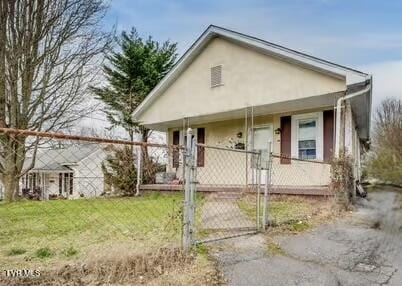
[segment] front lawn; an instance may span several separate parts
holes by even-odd
[[[0,265],[7,265],[7,268],[49,265],[75,260],[80,261],[84,258],[90,258],[104,253],[123,252],[134,252],[138,253],[150,251],[165,246],[180,246],[181,240],[181,217],[182,194],[169,194],[163,195],[155,194],[140,197],[87,199],[46,201],[25,201],[8,204],[0,203]]]

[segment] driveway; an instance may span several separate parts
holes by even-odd
[[[264,235],[258,235],[227,240],[215,245],[213,253],[222,266],[224,274],[230,285],[276,285],[365,285],[402,285],[402,225],[401,194],[391,190],[383,189],[369,194],[368,199],[361,199],[358,203],[358,209],[352,216],[332,224],[323,225],[312,231],[301,234],[281,237],[277,240],[283,252],[281,255],[269,256],[266,251],[266,241]]]

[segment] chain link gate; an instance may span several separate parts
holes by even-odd
[[[261,182],[262,178],[261,151],[250,151],[198,144],[193,139],[186,142],[185,170],[185,195],[184,218],[184,234],[183,239],[186,249],[195,243],[207,242],[256,233],[266,224],[267,187],[263,188]],[[189,128],[186,138],[192,138],[192,132]],[[264,178],[264,184],[268,186],[265,182],[269,177],[268,172]]]

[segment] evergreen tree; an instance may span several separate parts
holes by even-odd
[[[146,40],[142,39],[138,34],[134,27],[130,32],[122,32],[121,36],[118,40],[118,44],[120,51],[111,53],[111,55],[107,56],[108,63],[102,67],[108,83],[106,87],[94,87],[92,88],[97,98],[105,103],[105,112],[110,123],[114,126],[122,126],[128,133],[130,140],[134,140],[134,135],[136,131],[141,132],[143,140],[146,141],[148,136],[148,130],[138,127],[138,123],[133,120],[132,115],[134,111],[147,95],[170,70],[173,66],[177,56],[176,49],[176,43],[171,43],[169,40],[161,44],[150,37]]]
[[[173,66],[177,56],[176,51],[176,44],[168,41],[161,44],[150,37],[146,40],[140,38],[134,27],[129,33],[123,32],[118,40],[119,52],[113,52],[107,56],[107,64],[102,67],[108,84],[103,87],[91,87],[97,98],[104,102],[105,106],[104,111],[112,127],[119,126],[123,127],[127,132],[131,141],[133,141],[135,132],[140,132],[143,140],[147,141],[150,131],[141,127],[132,119],[132,114],[147,95],[170,70]],[[106,185],[112,188],[115,194],[126,195],[133,194],[137,182],[136,157],[132,148],[124,147],[123,149],[111,148],[107,159],[102,165]],[[146,145],[142,148],[143,172],[143,182],[152,182],[154,175],[158,170],[158,164],[149,157]]]

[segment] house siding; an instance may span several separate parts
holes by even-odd
[[[223,185],[238,184],[246,184],[251,182],[252,171],[248,170],[246,175],[246,169],[251,165],[250,158],[246,159],[245,155],[241,153],[221,151],[206,148],[204,166],[197,169],[198,179],[201,184],[213,184],[218,182]],[[330,166],[327,164],[321,164],[305,162],[293,162],[289,164],[281,166],[280,159],[275,157],[273,164],[274,164],[274,172],[272,176],[273,183],[277,185],[302,186],[320,186],[329,184],[330,172]],[[234,119],[191,126],[194,130],[199,127],[205,128],[205,145],[232,148],[235,142],[242,142],[250,149],[250,138],[247,138],[250,133],[246,128],[245,119]],[[305,110],[297,112],[254,117],[254,126],[273,124],[273,131],[281,126],[281,117],[286,116],[291,116],[309,113],[318,113],[322,115],[323,108],[318,110]],[[281,154],[281,135],[273,133],[273,154]],[[177,177],[181,179],[183,172],[182,168],[173,168],[171,155],[166,171],[172,172],[176,172]],[[172,128],[168,130],[168,142],[170,145],[173,141],[173,133],[178,130],[183,131],[179,128]],[[242,138],[238,139],[237,134],[242,132]],[[318,148],[324,149],[322,143]],[[250,128],[250,119],[248,119],[248,124]],[[319,152],[323,155],[323,149]],[[322,134],[322,123],[320,126]]]
[[[74,190],[72,198],[77,198],[81,196],[88,197],[86,198],[95,197],[101,195],[104,191],[104,176],[101,167],[103,162],[106,157],[106,153],[102,150],[98,150],[87,157],[81,161],[75,166],[73,167],[74,175]]]
[[[137,119],[146,125],[154,123],[170,121],[197,116],[205,115],[240,109],[250,106],[258,106],[332,93],[346,90],[346,80],[329,76],[258,52],[249,48],[243,47],[223,39],[217,38],[212,40],[199,56],[191,64]],[[211,88],[211,81],[210,68],[217,65],[222,65],[222,71],[223,85]]]

